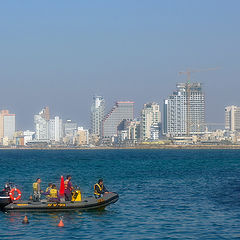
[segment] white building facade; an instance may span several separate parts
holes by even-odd
[[[102,122],[104,118],[105,110],[105,101],[102,96],[95,96],[93,99],[93,103],[91,109],[91,133],[97,135],[97,136],[101,136],[102,126]]]
[[[240,129],[240,107],[232,105],[233,106],[229,106],[225,107],[225,128],[226,130],[234,132],[235,131],[239,131]]]
[[[13,114],[11,115],[7,115],[3,117],[4,133],[4,137],[6,137],[11,140],[13,139],[15,131],[15,115]]]
[[[62,140],[63,136],[63,124],[62,119],[59,118],[59,116],[57,116],[53,119],[50,119],[49,122],[49,140],[57,142],[60,142]]]
[[[27,143],[33,140],[33,135],[36,133],[29,130],[28,130],[23,132],[24,140],[24,145],[27,145]]]
[[[141,112],[140,134],[140,137],[142,141],[147,140],[155,140],[159,139],[159,135],[161,119],[161,114],[159,104],[152,102],[154,103],[150,103],[144,104],[144,106]]]
[[[36,115],[34,116],[35,130],[35,140],[49,140],[49,121],[44,118],[39,114],[40,115]]]
[[[63,136],[63,126],[62,119],[59,118],[59,116],[54,117],[54,119],[50,119],[49,109],[47,107],[47,111],[45,107],[38,115],[35,115],[34,117],[35,129],[35,140],[40,141],[47,141],[51,140],[52,141],[59,142],[62,140]]]
[[[177,86],[177,90],[164,101],[163,132],[164,134],[172,136],[180,136],[189,134],[193,135],[194,134],[203,134],[205,129],[205,97],[204,93],[202,89],[202,83],[178,83]]]

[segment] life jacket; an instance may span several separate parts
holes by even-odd
[[[98,193],[98,192],[96,188],[97,185],[99,189],[101,192],[103,190],[103,186],[101,187],[97,182],[94,186],[94,194],[99,196],[102,194]]]
[[[36,182],[34,183],[33,184],[33,191],[38,192],[38,183]]]
[[[58,198],[58,193],[57,189],[51,189],[50,192],[49,197],[52,198]]]
[[[64,188],[65,190],[68,189],[68,184],[69,180],[68,179],[64,181]]]
[[[49,192],[50,194],[50,191],[52,188],[51,187],[47,187],[45,191],[47,193]],[[48,195],[49,195],[49,194],[48,194]]]

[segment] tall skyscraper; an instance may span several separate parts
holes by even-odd
[[[118,126],[124,119],[128,120],[132,120],[134,117],[134,102],[128,101],[118,101],[108,114],[105,117],[103,121],[102,130],[102,137],[105,138],[109,138],[117,135],[118,127]]]
[[[11,140],[13,139],[15,131],[15,114],[10,114],[8,110],[2,110],[0,113],[0,140],[2,143],[3,138],[7,138]]]
[[[233,106],[229,106],[225,107],[225,129],[231,131],[239,131],[240,129],[240,107],[231,105]]]
[[[159,104],[155,103],[147,103],[146,105],[145,103],[141,113],[140,133],[141,140],[155,140],[159,139],[159,135],[161,119],[161,116]]]
[[[49,118],[50,120],[49,112],[49,108],[47,107],[43,109],[39,113],[39,114],[34,116],[35,130],[35,139],[38,140],[49,140]]]
[[[96,135],[101,136],[102,124],[102,122],[104,118],[105,106],[105,102],[103,98],[104,97],[99,96],[95,96],[93,99],[93,103],[91,109],[91,133]]]
[[[41,115],[36,115],[34,116],[35,130],[35,139],[38,140],[49,140],[49,121],[48,121],[40,116]]]
[[[62,140],[63,134],[63,128],[62,119],[60,119],[57,115],[54,119],[50,119],[49,122],[49,139],[56,142],[60,142],[61,138]]]
[[[198,134],[203,133],[205,128],[205,97],[204,93],[202,89],[202,83],[178,83],[176,91],[171,95],[164,101],[164,106],[163,129],[163,133],[172,136],[177,136]]]

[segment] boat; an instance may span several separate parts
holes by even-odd
[[[102,196],[102,197],[97,199],[94,197],[83,198],[81,201],[59,202],[50,202],[46,200],[41,200],[40,202],[28,201],[21,201],[13,202],[4,206],[2,210],[7,212],[18,211],[25,211],[23,212],[29,211],[34,212],[32,211],[41,212],[66,211],[79,210],[81,211],[97,209],[102,209],[109,205],[118,201],[119,197],[120,196],[116,193],[107,193]]]
[[[12,201],[9,194],[11,189],[10,185],[8,183],[6,184],[5,184],[4,188],[1,192],[0,190],[0,210],[4,208],[4,207],[12,202]]]
[[[21,197],[21,192],[15,187],[5,187],[5,189],[0,192],[0,210],[5,212],[20,211],[25,211],[23,212],[30,211],[43,212],[64,211],[79,210],[81,211],[95,209],[102,209],[109,205],[118,201],[119,197],[117,193],[112,192],[103,194],[100,198],[96,198],[92,196],[86,198],[82,198],[80,190],[75,191],[72,197],[72,201],[65,201],[51,202],[46,199],[36,202],[32,200],[25,201],[23,200],[19,200]],[[14,197],[14,193],[16,190],[18,193],[18,197]]]
[[[3,209],[4,207],[12,202],[9,196],[5,195],[4,195],[0,193],[0,209]]]

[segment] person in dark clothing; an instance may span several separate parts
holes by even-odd
[[[9,183],[6,183],[3,190],[1,192],[0,190],[0,195],[3,196],[9,196],[10,190],[11,192],[11,187]]]
[[[71,177],[69,174],[66,178],[66,180],[64,182],[64,187],[65,201],[71,201],[72,199],[72,192],[74,189],[72,185],[71,178]]]
[[[97,182],[94,186],[94,194],[95,198],[99,198],[102,197],[104,193],[108,193],[108,191],[104,185],[103,183],[103,179],[99,179],[98,182],[98,184]]]

